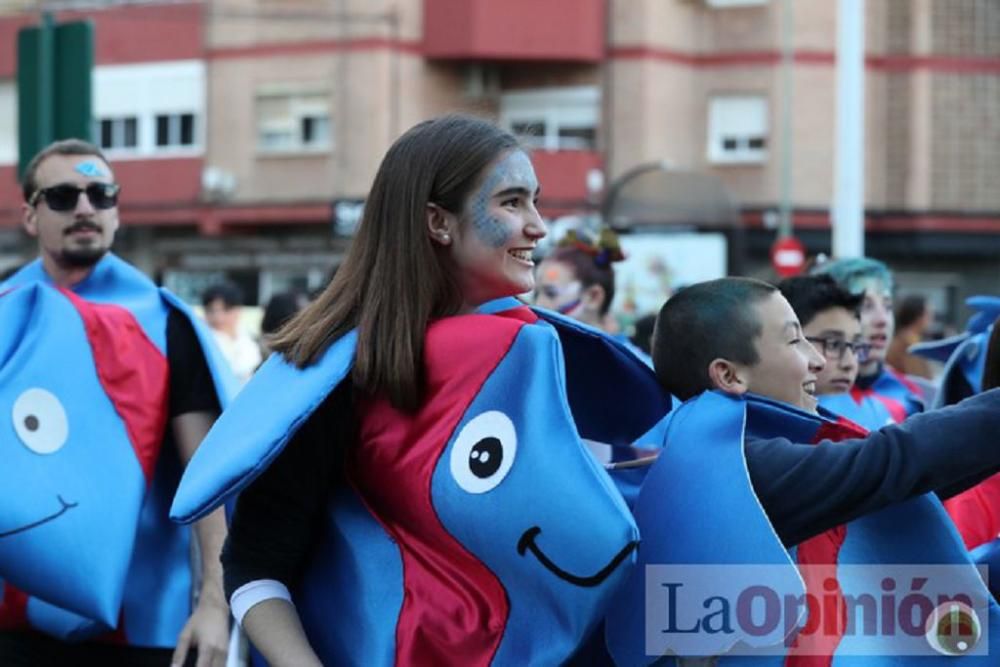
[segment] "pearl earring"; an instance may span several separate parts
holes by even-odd
[[[442,234],[441,239],[444,242],[449,242],[450,240],[450,235],[446,233]]]

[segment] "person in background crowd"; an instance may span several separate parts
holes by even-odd
[[[649,314],[639,318],[635,323],[634,331],[631,342],[647,356],[651,355],[652,337],[656,319],[656,314]]]
[[[555,250],[540,263],[536,276],[535,305],[566,315],[603,331],[622,343],[645,363],[652,366],[648,353],[638,346],[622,331],[609,312],[615,296],[615,276],[613,264],[624,259],[617,236],[611,229],[603,228],[593,243],[574,230],[569,231],[558,244]]]
[[[893,293],[893,276],[884,263],[870,258],[850,258],[826,262],[815,267],[813,274],[829,274],[844,288],[853,294],[862,295],[861,316],[861,325],[864,342],[870,346],[867,360],[861,363],[854,390],[858,394],[881,401],[889,411],[895,423],[900,423],[908,416],[924,409],[923,393],[916,385],[886,363],[886,355],[894,332]]]
[[[266,357],[271,351],[269,341],[278,331],[284,325],[295,315],[309,304],[309,298],[305,293],[297,291],[289,291],[276,294],[271,297],[266,305],[261,323],[261,338],[260,343],[262,355]]]
[[[604,229],[593,242],[572,230],[565,235],[554,251],[541,262],[538,268],[535,295],[536,305],[567,315],[611,334],[619,333],[618,327],[609,313],[615,294],[615,278],[613,264],[624,259],[617,237],[610,229]]]
[[[229,282],[223,282],[206,288],[202,296],[205,318],[211,328],[217,342],[231,369],[241,384],[245,384],[262,360],[260,346],[240,323],[244,296],[238,286]]]
[[[911,295],[902,300],[895,313],[896,330],[886,356],[886,361],[890,366],[907,375],[916,376],[930,380],[934,379],[934,373],[928,360],[908,353],[908,349],[913,345],[923,341],[928,329],[934,323],[934,310],[925,297],[918,295]]]

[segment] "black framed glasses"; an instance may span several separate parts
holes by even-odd
[[[62,184],[36,190],[28,201],[29,206],[35,206],[39,200],[44,198],[45,202],[52,211],[63,212],[75,209],[79,199],[80,193],[85,193],[92,206],[96,209],[109,209],[116,206],[121,188],[117,183],[90,183],[84,188],[71,184]]]
[[[850,341],[846,339],[838,337],[808,337],[807,335],[806,340],[817,345],[821,354],[829,360],[834,361],[841,361],[848,350],[851,350],[855,355],[859,363],[864,363],[868,358],[871,348],[870,344],[857,341]]]

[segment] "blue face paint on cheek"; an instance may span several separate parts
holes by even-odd
[[[100,165],[98,162],[89,160],[80,163],[74,167],[75,171],[86,177],[97,178],[106,176],[106,172]]]
[[[472,226],[478,240],[491,247],[500,248],[509,242],[514,230],[497,216],[492,214],[490,208],[491,199],[494,193],[513,187],[523,188],[534,194],[538,186],[534,171],[529,159],[523,151],[515,150],[496,165],[488,176],[472,202]]]

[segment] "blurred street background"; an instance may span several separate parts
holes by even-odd
[[[194,304],[205,288],[224,279],[239,285],[251,316],[276,293],[320,289],[349,243],[375,169],[392,140],[419,120],[454,110],[482,114],[518,134],[530,148],[543,190],[540,209],[552,224],[551,240],[570,229],[607,223],[619,232],[628,260],[616,266],[618,287],[614,312],[624,326],[657,308],[677,286],[730,273],[770,279],[832,252],[831,208],[836,195],[838,2],[834,0],[354,0],[56,1],[0,0],[0,273],[33,258],[36,245],[19,229],[22,202],[18,187],[19,106],[28,74],[16,48],[22,28],[87,21],[92,27],[93,51],[88,136],[106,151],[123,190],[116,252]],[[863,198],[863,254],[883,260],[895,271],[899,295],[922,295],[934,308],[933,336],[964,326],[967,295],[998,292],[1000,277],[1000,0],[857,0],[862,9],[863,85],[863,151],[857,159]],[[774,257],[777,238],[794,238],[790,263]],[[57,100],[56,115],[73,105]]]

